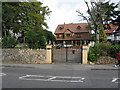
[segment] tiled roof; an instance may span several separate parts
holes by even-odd
[[[56,29],[54,33],[56,34],[60,33],[64,33],[67,29],[68,30],[72,32],[76,33],[89,32],[86,28],[86,26],[89,24],[87,23],[78,23],[74,24],[59,24]]]
[[[65,41],[70,40],[93,40],[91,38],[87,37],[85,38],[81,38],[69,39],[64,39],[58,38],[55,40],[61,40],[59,41],[63,40],[67,40]]]
[[[109,25],[111,29],[110,30],[106,30],[105,32],[106,34],[110,34],[114,32],[118,27],[118,26],[111,24],[109,24]]]

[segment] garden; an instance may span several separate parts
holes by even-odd
[[[92,62],[96,64],[113,64],[117,62],[116,58],[115,60],[117,54],[120,50],[120,45],[113,45],[110,43],[109,42],[105,43],[101,42],[102,43],[97,43],[92,47],[90,47],[88,55],[88,58],[89,62]]]

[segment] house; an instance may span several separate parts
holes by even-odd
[[[69,45],[78,46],[82,45],[83,44],[87,44],[89,40],[91,40],[90,36],[89,38],[90,34],[90,30],[88,28],[87,30],[88,23],[80,23],[72,24],[74,23],[68,24],[64,24],[66,23],[62,24],[59,24],[56,29],[54,33],[56,38],[56,40],[55,44]]]
[[[107,36],[108,41],[116,43],[120,43],[120,27],[116,25],[110,24],[108,25],[106,25],[106,29],[105,32]]]

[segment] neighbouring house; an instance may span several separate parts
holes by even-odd
[[[54,33],[56,38],[55,44],[58,45],[58,44],[67,45],[79,46],[83,44],[86,44],[91,40],[90,35],[91,30],[88,29],[87,26],[88,28],[88,23],[80,23],[72,24],[74,23],[68,24],[64,24],[66,23],[62,24],[59,24],[56,29]]]
[[[108,41],[113,42],[115,44],[116,44],[120,43],[120,27],[116,25],[110,24],[108,25],[106,25],[106,29],[105,32],[107,36]]]

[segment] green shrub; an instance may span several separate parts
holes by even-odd
[[[2,48],[14,48],[17,44],[18,42],[15,37],[11,36],[5,36],[7,37],[3,37],[2,42]]]
[[[92,62],[98,61],[96,60],[98,59],[100,55],[99,52],[99,48],[98,44],[95,44],[94,47],[90,47],[88,56],[88,60]]]
[[[99,52],[100,56],[109,56],[110,48],[111,50],[112,44],[108,42],[106,43],[101,43],[97,44],[99,45]]]
[[[100,55],[99,54],[98,52],[97,54],[98,50],[96,52],[94,48],[95,47],[91,47],[89,51],[88,58],[88,60],[92,62],[96,62]]]
[[[41,30],[35,30],[37,31],[33,30],[29,30],[26,34],[26,42],[29,48],[35,49],[42,48],[42,49],[46,47],[46,39]]]
[[[101,56],[109,56],[111,47],[112,47],[111,43],[97,43],[93,46],[95,47],[90,47],[88,56],[88,60],[92,62],[96,62],[99,58]]]
[[[109,55],[114,58],[116,58],[117,53],[120,51],[120,45],[112,45],[111,49],[110,50]]]
[[[30,47],[25,46],[27,47],[23,46],[25,47],[16,47],[14,48],[21,49],[28,49]]]

